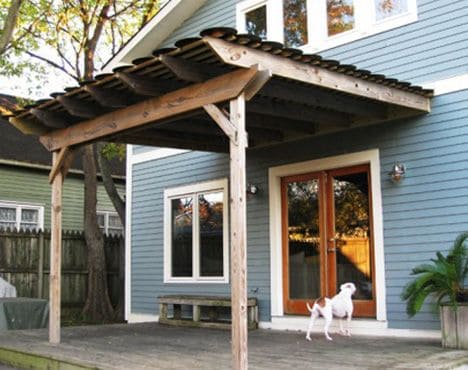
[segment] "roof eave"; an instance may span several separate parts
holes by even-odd
[[[180,0],[170,0],[141,30],[130,39],[128,43],[111,58],[102,68],[102,72],[109,73],[114,68],[122,64],[129,64],[134,59],[145,56],[149,56],[148,52],[155,49],[168,37],[187,19],[207,1],[205,0],[192,0],[188,2]]]

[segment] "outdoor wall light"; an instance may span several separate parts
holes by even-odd
[[[393,166],[391,171],[388,174],[390,177],[392,181],[397,183],[404,177],[406,170],[405,165],[398,162],[395,162]]]
[[[256,195],[258,193],[259,189],[257,185],[252,184],[248,184],[246,188],[246,191],[248,195]]]

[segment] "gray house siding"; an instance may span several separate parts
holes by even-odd
[[[468,90],[439,96],[433,100],[433,113],[412,120],[386,123],[288,144],[248,152],[247,181],[258,184],[261,190],[258,196],[248,199],[248,280],[249,294],[258,297],[260,304],[260,320],[270,321],[270,253],[269,238],[268,167],[376,148],[380,150],[381,167],[387,300],[387,317],[391,328],[437,329],[439,323],[428,305],[414,319],[408,319],[400,295],[402,288],[409,280],[410,268],[433,257],[436,250],[448,250],[456,234],[467,229],[468,209]],[[164,189],[228,176],[228,155],[193,152],[138,164],[133,166],[132,245],[132,312],[152,314],[157,313],[156,296],[160,294],[181,293],[229,294],[229,286],[225,284],[163,284],[163,193]],[[398,186],[388,180],[387,173],[395,160],[407,164],[407,177]]]

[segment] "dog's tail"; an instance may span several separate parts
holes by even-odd
[[[316,304],[321,307],[324,307],[326,302],[325,301],[325,297],[321,297],[312,302],[312,306],[309,305],[309,302],[306,302],[307,309],[311,312],[313,311],[313,308]]]

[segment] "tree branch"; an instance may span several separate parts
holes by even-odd
[[[31,52],[32,51],[25,50],[24,52],[31,57],[39,60],[44,62],[61,71],[72,78],[79,83],[79,79],[72,73],[71,73],[62,66],[46,58]]]
[[[7,46],[10,42],[12,38],[19,14],[19,9],[21,5],[22,0],[12,0],[5,22],[3,29],[0,35],[0,56],[4,52]]]

